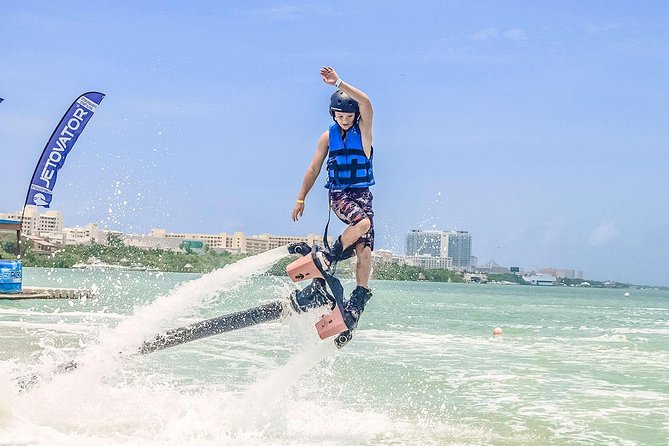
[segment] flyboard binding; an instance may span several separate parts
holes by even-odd
[[[293,291],[288,299],[274,301],[250,309],[213,318],[175,329],[156,335],[154,339],[143,342],[137,353],[146,354],[199,339],[279,319],[293,314],[297,314],[321,307],[325,313],[314,326],[321,340],[333,337],[336,347],[341,348],[353,338],[351,332],[356,322],[346,322],[343,299],[344,293],[343,287],[338,279],[328,271],[329,267],[322,252],[316,247],[310,247],[303,242],[288,246],[289,253],[303,256],[287,266],[286,270],[292,281],[297,282],[312,279],[311,283],[303,289]],[[57,366],[54,374],[61,374],[74,370],[79,365],[74,360]],[[19,386],[23,389],[27,389],[38,382],[39,378],[36,374],[19,380]]]
[[[310,248],[305,242],[289,245],[289,252],[303,255],[300,259],[293,262],[286,267],[287,274],[293,282],[312,279],[312,283],[301,291],[295,291],[291,297],[291,301],[294,305],[294,309],[299,313],[309,309],[329,305],[330,311],[322,316],[316,324],[316,329],[320,338],[324,339],[335,336],[334,343],[340,349],[352,339],[352,333],[355,323],[346,319],[345,315],[344,290],[338,278],[329,272],[329,265],[323,253],[315,246]],[[325,299],[317,298],[318,295],[324,296]],[[315,288],[319,291],[310,290],[311,287]]]

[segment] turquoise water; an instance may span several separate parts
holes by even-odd
[[[652,290],[623,290],[373,281],[373,296],[352,342],[341,351],[318,339],[312,327],[318,315],[310,314],[201,340],[144,356],[133,354],[141,340],[161,331],[280,298],[293,287],[286,280],[256,275],[279,257],[271,254],[210,275],[24,269],[24,285],[96,287],[99,297],[85,301],[0,301],[0,445],[224,445],[570,445],[574,444],[665,445],[669,442],[669,292]],[[16,379],[38,373],[41,383],[27,391],[19,392]],[[60,375],[52,372],[57,365],[74,358],[80,365],[74,372]],[[490,336],[495,326],[503,327],[503,337]]]

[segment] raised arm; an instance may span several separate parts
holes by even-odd
[[[334,69],[331,66],[321,67],[320,73],[324,82],[329,85],[336,86],[338,80],[340,80],[338,87],[341,90],[349,94],[352,98],[358,102],[360,113],[360,118],[359,125],[362,133],[364,149],[368,157],[371,155],[372,135],[373,107],[367,94],[350,84],[342,80]]]

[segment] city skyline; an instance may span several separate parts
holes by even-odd
[[[477,266],[472,261],[472,238],[468,231],[444,230],[411,230],[406,233],[405,255],[412,256],[428,255],[434,257],[447,257],[451,259],[453,267],[468,269],[473,266]]]
[[[0,209],[21,209],[31,175],[46,141],[72,100],[87,90],[107,94],[60,172],[52,203],[75,222],[95,222],[127,232],[145,233],[152,227],[209,232],[223,228],[242,228],[251,233],[321,233],[329,216],[323,175],[307,198],[305,216],[296,224],[289,217],[318,137],[332,121],[326,110],[331,91],[317,75],[322,65],[333,65],[344,80],[368,92],[374,106],[376,248],[400,252],[406,230],[444,228],[469,231],[475,238],[474,252],[483,262],[492,259],[504,265],[547,265],[585,270],[592,279],[659,285],[669,284],[663,261],[669,254],[669,207],[663,185],[669,162],[666,152],[669,61],[669,28],[659,18],[669,14],[669,4],[655,0],[643,3],[565,1],[558,6],[539,2],[340,2],[336,6],[307,1],[225,3],[135,2],[90,3],[41,1],[0,3],[3,26],[0,32],[0,129],[3,182]],[[333,217],[329,233],[336,235],[344,229]]]
[[[259,234],[247,235],[245,231],[234,230],[209,233],[198,233],[194,231],[174,232],[159,227],[153,228],[146,234],[127,233],[111,228],[99,228],[97,223],[89,223],[67,227],[63,224],[65,219],[62,212],[57,209],[46,209],[29,204],[25,212],[24,234],[35,236],[46,235],[51,242],[63,237],[62,243],[89,243],[92,239],[99,243],[106,243],[106,233],[114,233],[126,236],[126,241],[134,246],[145,247],[161,247],[165,249],[176,249],[182,240],[201,240],[214,248],[227,247],[232,252],[238,252],[242,243],[245,247],[247,238],[256,245],[248,252],[252,254],[263,252],[257,241],[264,244],[271,240],[270,245],[274,247],[282,240],[286,243],[292,243],[299,239],[311,245],[321,243],[322,235],[311,233],[304,235],[285,235],[271,234],[266,231]],[[492,259],[482,265],[471,264],[463,265],[459,251],[451,255],[450,251],[453,247],[453,241],[461,242],[464,235],[466,243],[465,252],[471,254],[471,235],[466,231],[440,230],[411,230],[406,233],[404,252],[395,252],[387,250],[395,256],[414,259],[419,263],[423,262],[431,267],[477,271],[489,264],[500,266]],[[520,271],[535,271],[539,273],[549,272],[556,276],[555,271],[567,271],[571,269],[545,266],[520,267]],[[0,219],[20,220],[23,213],[19,210],[12,212],[0,212]],[[155,246],[150,242],[146,244],[146,239],[151,239],[154,243],[156,239],[172,241],[167,243],[162,242]],[[506,273],[512,265],[505,265]],[[431,262],[423,257],[435,258]],[[577,277],[582,279],[582,270]],[[331,235],[328,242],[332,243]],[[241,252],[247,252],[245,248]]]

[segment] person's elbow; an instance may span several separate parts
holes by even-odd
[[[369,107],[371,110],[372,106],[371,101],[369,97],[366,93],[362,93],[362,94],[358,101],[359,105],[359,107]]]
[[[370,116],[373,112],[373,109],[372,104],[366,94],[363,99],[362,97],[358,102],[360,112],[363,116],[366,115]]]

